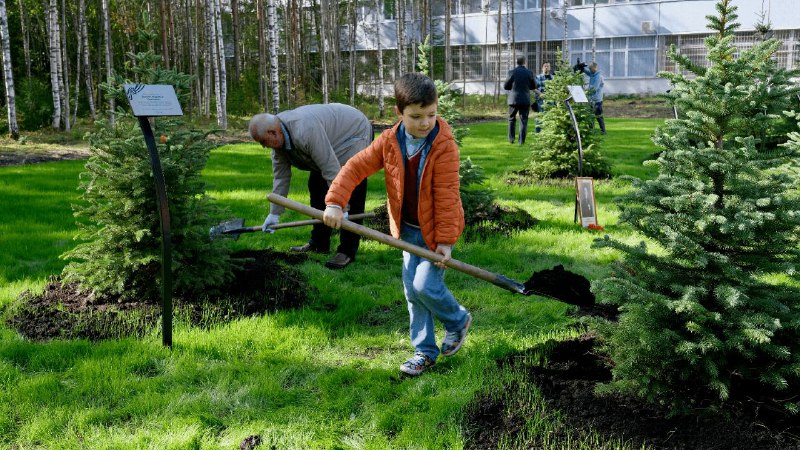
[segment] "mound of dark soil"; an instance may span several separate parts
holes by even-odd
[[[585,277],[566,270],[562,265],[557,265],[551,269],[535,272],[524,284],[528,293],[555,298],[570,304],[585,307],[590,307],[595,305],[595,296],[590,290],[590,283]]]
[[[81,292],[76,284],[64,284],[56,277],[50,280],[43,293],[35,294],[26,291],[21,296],[20,306],[7,321],[8,325],[27,338],[33,340],[45,340],[57,338],[86,338],[92,340],[144,335],[156,325],[161,315],[161,298],[142,299],[137,302],[118,302],[113,299],[98,299],[87,293]],[[245,316],[257,315],[272,311],[295,308],[306,304],[309,288],[302,274],[289,265],[305,261],[306,255],[280,253],[269,250],[250,250],[236,253],[232,256],[242,262],[241,267],[236,270],[232,281],[213,292],[190,298],[174,298],[174,313],[177,318],[199,326],[209,326]]]
[[[794,418],[783,416],[766,417],[760,413],[759,404],[744,395],[740,400],[730,402],[727,409],[714,414],[669,417],[669,411],[647,404],[640,400],[617,395],[600,397],[594,393],[596,385],[611,380],[611,374],[604,356],[594,349],[595,339],[589,334],[578,339],[556,343],[550,342],[543,345],[549,354],[549,361],[543,366],[530,363],[543,348],[538,348],[500,362],[524,373],[526,380],[539,388],[546,404],[545,414],[560,413],[560,425],[554,433],[525,443],[525,448],[542,448],[545,438],[549,444],[579,442],[592,431],[606,440],[625,440],[632,448],[665,449],[704,449],[779,450],[800,448],[800,427]],[[498,449],[503,435],[510,431],[523,429],[529,417],[517,411],[532,411],[518,404],[520,398],[514,398],[513,393],[506,396],[482,396],[471,405],[465,427],[468,431],[466,449]],[[515,386],[508,386],[505,391],[512,392]]]

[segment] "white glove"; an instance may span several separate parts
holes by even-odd
[[[262,226],[262,232],[274,233],[274,231],[271,227],[279,223],[280,216],[276,214],[269,214],[266,218]]]
[[[348,220],[349,218],[349,212],[345,211],[343,214],[343,220]]]

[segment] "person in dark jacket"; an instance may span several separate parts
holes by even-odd
[[[516,125],[516,117],[519,113],[520,121],[519,138],[518,140],[520,145],[524,144],[527,132],[527,125],[529,113],[531,105],[531,90],[536,88],[535,76],[532,71],[525,67],[525,58],[520,56],[517,60],[517,67],[509,72],[509,76],[504,85],[504,89],[509,91],[507,102],[509,114],[508,133],[508,139],[510,143],[514,143],[515,139]]]

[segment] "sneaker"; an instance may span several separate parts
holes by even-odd
[[[414,356],[403,363],[400,367],[400,371],[411,376],[416,376],[420,374],[426,369],[435,365],[435,361],[423,353],[417,352]]]
[[[300,246],[294,246],[289,248],[289,251],[293,252],[304,253],[314,252],[317,253],[328,253],[329,249],[323,249],[318,247],[314,244],[309,242]]]
[[[458,352],[465,341],[472,322],[472,317],[470,313],[467,313],[467,321],[460,331],[447,331],[441,346],[442,355],[447,356],[451,356]]]

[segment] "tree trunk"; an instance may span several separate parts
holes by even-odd
[[[395,16],[396,34],[397,56],[397,69],[396,78],[398,78],[404,74],[407,70],[406,66],[405,31],[405,26],[403,18],[404,14],[404,0],[395,0]]]
[[[96,121],[96,112],[94,100],[94,87],[91,64],[90,63],[90,49],[88,39],[85,0],[79,0],[79,9],[78,13],[79,27],[80,32],[79,37],[79,47],[83,50],[79,52],[83,57],[83,62],[85,73],[85,79],[87,91],[87,97],[91,120]]]
[[[258,59],[259,101],[264,107],[265,112],[269,111],[269,104],[266,84],[267,80],[266,67],[266,58],[267,58],[265,33],[266,29],[265,8],[263,0],[256,0],[257,18],[258,26],[257,30],[258,40]]]
[[[277,19],[275,0],[268,0],[268,32],[270,48],[270,76],[272,87],[273,113],[277,114],[280,103],[280,85],[278,65],[278,57],[277,24],[276,26]]]
[[[219,70],[219,76],[218,80],[219,90],[219,94],[217,98],[217,114],[218,112],[217,122],[221,129],[226,130],[227,126],[227,77],[224,38],[222,29],[220,0],[213,0],[214,23],[216,38],[214,41],[217,51]]]
[[[162,57],[165,69],[170,69],[171,65],[171,61],[170,46],[171,42],[168,23],[169,14],[168,16],[169,0],[160,0],[160,24],[162,51]]]
[[[379,104],[379,117],[384,119],[385,113],[385,103],[383,91],[384,79],[384,69],[383,58],[381,24],[383,16],[383,0],[375,0],[376,12],[376,44],[377,52],[378,74],[378,88],[377,92]]]
[[[31,65],[30,42],[30,37],[28,19],[27,11],[24,4],[24,0],[18,0],[20,15],[20,22],[23,45],[23,52],[25,61],[26,73],[27,77],[31,79]]]
[[[113,73],[111,35],[109,5],[108,0],[101,0],[101,6],[103,17],[103,21],[105,41],[105,54],[106,82],[111,82]],[[113,127],[115,123],[115,101],[112,95],[108,97],[109,106],[109,124]]]
[[[66,8],[65,0],[61,1],[61,18],[59,26],[59,35],[61,43],[60,48],[60,60],[59,69],[61,78],[62,94],[62,110],[64,127],[67,132],[71,129],[70,114],[69,110],[71,101],[70,94],[70,81],[69,77],[70,71],[67,47],[67,31]]]
[[[6,4],[5,0],[0,0],[0,39],[2,42],[2,49],[3,65],[5,84],[7,113],[9,132],[12,139],[19,140],[19,128],[17,123],[15,103],[15,94],[13,74],[13,68],[11,56]]]
[[[328,21],[330,17],[327,0],[320,0],[320,6],[319,13],[316,17],[319,24],[319,31],[318,35],[319,39],[318,53],[320,58],[322,69],[321,84],[323,100],[325,104],[329,103],[329,69],[327,52],[328,46],[327,44],[328,40]]]
[[[516,60],[515,32],[514,25],[514,0],[506,0],[506,36],[508,48],[508,53],[510,57],[509,66],[512,68]],[[502,77],[502,74],[498,75]]]
[[[541,67],[545,60],[545,48],[547,40],[547,34],[546,30],[547,22],[546,18],[547,14],[547,0],[541,0],[541,7],[540,11],[541,15],[540,20],[540,36],[539,47],[537,53],[537,67]]]
[[[598,61],[595,57],[595,53],[597,48],[597,0],[592,0],[592,61]]]
[[[357,24],[357,10],[355,1],[350,1],[348,5],[349,10],[347,14],[350,22],[348,39],[349,51],[349,100],[351,105],[355,105],[356,86],[355,55],[355,51]]]
[[[50,64],[51,88],[54,109],[52,121],[52,127],[56,129],[61,129],[61,120],[62,114],[61,110],[62,102],[61,104],[62,95],[60,82],[61,78],[59,73],[59,69],[61,61],[60,46],[60,42],[58,28],[57,0],[50,0],[47,11]]]
[[[240,42],[240,29],[239,6],[239,0],[230,0],[230,3],[232,14],[233,48],[234,48],[234,73],[236,82],[239,83],[241,79],[241,70],[242,66]]]
[[[497,53],[496,60],[496,66],[495,85],[494,98],[495,106],[499,100],[500,90],[501,64],[502,58],[502,44],[501,40],[502,28],[502,0],[498,0],[497,24],[496,43],[496,49]]]
[[[445,81],[449,83],[453,78],[452,52],[451,41],[452,13],[452,2],[448,0],[445,3],[445,14],[444,37],[444,49],[445,71]]]

